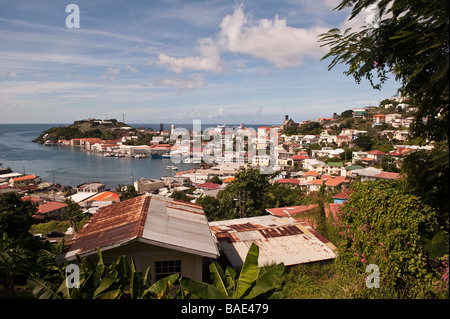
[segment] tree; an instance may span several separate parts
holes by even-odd
[[[82,210],[78,203],[77,203],[70,199],[66,199],[65,203],[68,205],[65,211],[62,216],[64,218],[68,219],[70,223],[71,227],[75,233],[78,232],[77,222],[83,218]]]
[[[10,291],[14,289],[16,278],[29,271],[30,264],[28,261],[29,251],[23,247],[23,238],[15,239],[9,238],[7,234],[3,233],[0,239],[0,282],[3,286],[5,290]]]
[[[248,168],[243,168],[235,175],[235,179],[223,190],[218,193],[217,197],[220,203],[220,212],[225,219],[229,219],[242,217],[257,216],[263,213],[263,206],[264,196],[262,196],[270,185],[268,180],[273,176],[268,174],[261,174],[258,168],[246,167]]]
[[[220,185],[223,184],[223,181],[217,176],[214,176],[209,180],[211,183],[220,184]]]
[[[385,0],[376,2],[372,0],[343,0],[335,9],[352,8],[350,19],[352,19],[375,3],[381,17],[376,26],[370,25],[362,26],[359,31],[333,29],[319,36],[323,46],[330,46],[330,51],[322,59],[332,58],[329,69],[341,63],[348,65],[348,69],[344,74],[353,76],[358,84],[365,77],[375,89],[380,89],[387,80],[390,73],[395,74],[395,79],[401,83],[399,93],[410,98],[410,102],[419,109],[415,116],[416,120],[413,129],[414,133],[436,141],[448,141],[449,51],[448,39],[449,13],[448,0],[428,1],[404,0]]]
[[[383,171],[399,173],[399,169],[397,166],[395,158],[391,155],[387,155],[383,157],[381,164]]]
[[[406,186],[408,192],[421,198],[423,202],[434,208],[439,214],[439,220],[441,225],[445,226],[445,230],[448,231],[449,223],[449,199],[448,195],[449,165],[449,158],[448,149],[436,147],[431,151],[420,150],[412,153],[403,160],[402,171],[405,174],[407,183]]]
[[[265,192],[263,198],[263,208],[272,208],[288,206],[300,205],[302,196],[304,195],[304,191],[299,188],[291,188],[276,182],[274,184],[269,186]]]
[[[118,184],[117,189],[116,187],[117,190],[120,194],[120,201],[122,201],[133,198],[139,196],[134,186],[132,185],[126,185]]]
[[[212,196],[200,196],[195,202],[201,205],[202,205],[203,210],[208,220],[209,221],[221,220],[221,215],[219,210],[220,202],[218,199]]]
[[[32,220],[32,216],[37,210],[37,205],[28,200],[23,201],[20,196],[14,192],[8,192],[0,195],[0,233],[6,233],[11,238],[19,238],[22,234],[27,233],[33,222]]]
[[[231,267],[227,267],[225,272],[217,262],[213,262],[210,266],[212,284],[210,284],[187,278],[180,279],[181,288],[189,294],[199,299],[246,299],[263,298],[282,299],[287,296],[287,292],[278,290],[276,284],[281,277],[284,271],[284,263],[262,267],[258,267],[259,247],[253,243],[248,252],[241,270],[237,271]]]
[[[354,143],[363,151],[370,151],[372,148],[373,143],[373,139],[371,135],[367,134],[363,134],[354,140]]]
[[[351,110],[347,110],[341,113],[340,117],[345,118],[353,118],[353,110],[349,109]]]
[[[185,191],[173,191],[173,193],[169,196],[172,198],[185,201],[189,201],[190,200]]]

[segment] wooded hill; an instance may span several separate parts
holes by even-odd
[[[44,131],[40,136],[32,141],[43,144],[47,141],[56,142],[59,140],[68,140],[76,138],[99,138],[105,140],[111,140],[120,138],[123,136],[128,135],[130,126],[122,122],[119,122],[115,119],[106,120],[91,119],[79,120],[68,126],[54,127]]]

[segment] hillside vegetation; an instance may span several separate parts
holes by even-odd
[[[43,144],[47,141],[52,142],[56,142],[59,140],[68,140],[76,138],[99,138],[105,140],[109,140],[121,138],[122,136],[127,135],[129,130],[123,130],[124,127],[128,127],[130,126],[114,119],[109,120],[88,119],[76,121],[70,125],[62,127],[53,127],[43,132],[40,136],[32,141]]]

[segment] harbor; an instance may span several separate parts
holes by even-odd
[[[150,157],[104,156],[92,151],[85,151],[78,147],[56,146],[47,146],[32,142],[33,139],[46,129],[55,125],[53,124],[5,124],[0,126],[0,161],[5,168],[9,167],[15,172],[37,175],[44,180],[52,181],[54,175],[55,183],[74,187],[88,181],[98,180],[105,184],[107,188],[113,189],[119,184],[129,184],[142,177],[159,179],[163,176],[169,176],[175,172],[167,170],[167,166],[176,165],[179,171],[190,170],[198,166],[191,164],[180,163],[174,164],[170,158],[162,158],[154,159]]]

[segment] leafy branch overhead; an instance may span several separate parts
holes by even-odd
[[[341,10],[348,7],[352,7],[350,20],[361,14],[371,5],[376,5],[380,13],[380,20],[379,27],[363,27],[358,31],[332,29],[318,37],[323,46],[327,46],[331,49],[322,59],[332,58],[329,67],[329,71],[338,64],[346,64],[348,68],[344,75],[352,75],[358,84],[365,77],[375,89],[381,89],[382,85],[388,80],[388,74],[392,73],[400,84],[399,93],[412,98],[414,104],[419,107],[416,117],[418,123],[415,128],[416,133],[424,135],[433,140],[448,140],[448,104],[449,84],[448,75],[449,63],[448,56],[449,50],[448,35],[449,13],[448,1],[386,0],[379,1],[367,0],[344,0],[336,9]],[[425,118],[425,123],[421,122]]]

